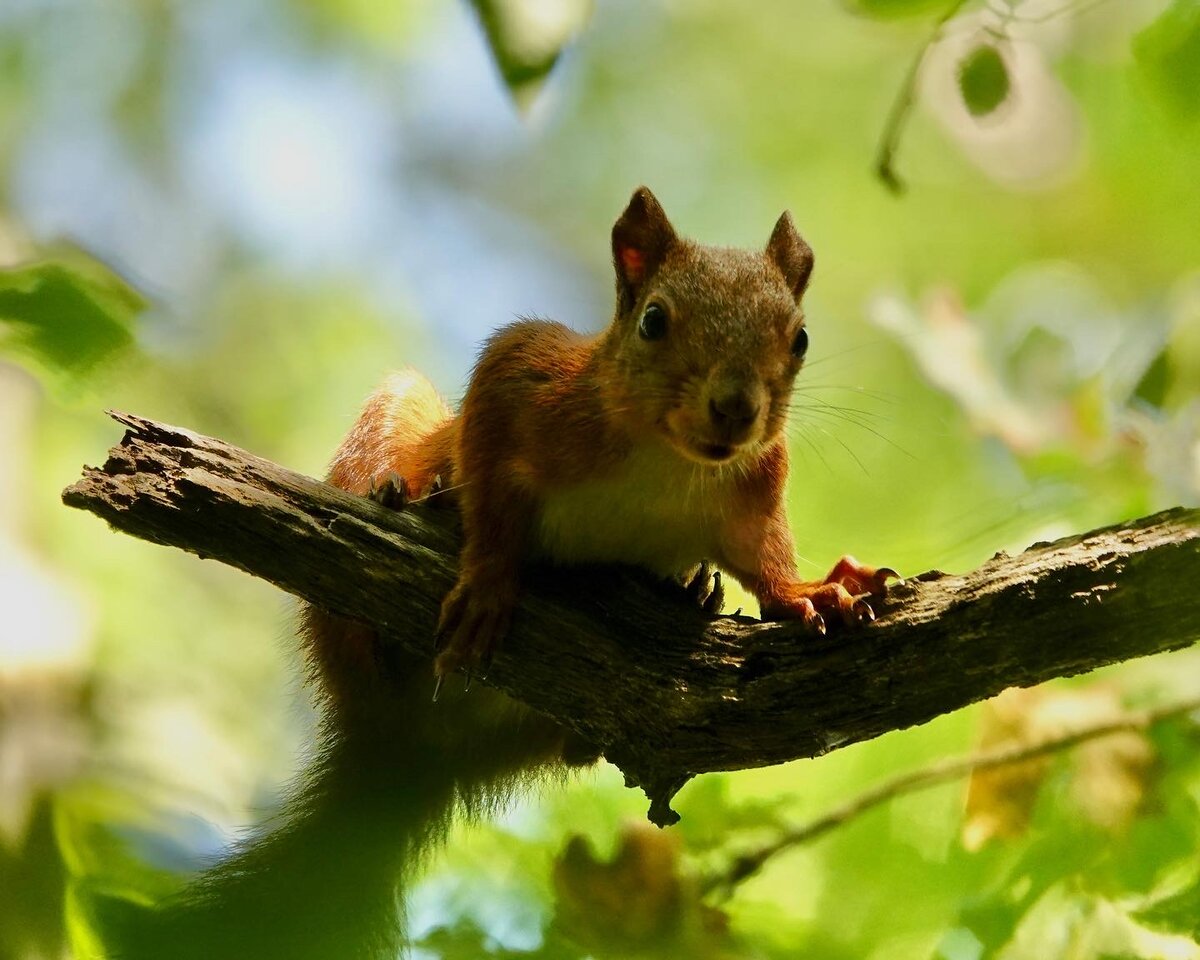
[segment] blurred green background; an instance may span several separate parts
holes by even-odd
[[[518,314],[548,315],[586,331],[604,326],[612,308],[608,231],[634,186],[650,185],[681,232],[709,243],[761,245],[786,207],[818,255],[807,307],[812,344],[792,433],[791,517],[804,568],[815,576],[846,551],[902,570],[967,569],[994,553],[1200,498],[1200,5],[1192,0],[856,0],[807,2],[452,0],[3,0],[0,20],[0,960],[103,955],[87,904],[96,891],[153,900],[273,809],[313,732],[283,596],[235,570],[121,536],[59,504],[59,491],[120,436],[103,409],[125,409],[215,435],[317,476],[368,391],[394,365],[419,366],[452,398],[461,393],[479,340]],[[460,830],[412,895],[414,957],[611,956],[885,958],[1200,958],[1200,753],[1194,725],[1177,723],[1030,771],[1016,801],[985,781],[908,795],[770,861],[756,877],[702,898],[702,879],[744,850],[896,773],[975,746],[998,730],[1034,736],[1129,705],[1165,703],[1200,690],[1200,656],[1187,650],[1049,686],[1005,711],[971,709],[816,760],[693,781],[676,802],[684,823],[666,834],[641,832],[644,803],[607,765],[527,799],[495,823]],[[891,115],[895,124],[889,185],[876,167]]]

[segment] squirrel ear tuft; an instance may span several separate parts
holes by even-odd
[[[644,281],[656,270],[677,238],[675,232],[659,202],[648,188],[641,186],[634,192],[625,210],[614,225],[612,233],[613,258],[617,281],[618,310],[623,313],[631,309],[637,299]]]
[[[780,270],[797,303],[801,298],[807,287],[814,263],[813,251],[797,232],[789,212],[785,211],[780,217],[767,244],[766,253],[768,257]]]

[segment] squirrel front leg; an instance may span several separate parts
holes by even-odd
[[[874,612],[866,598],[885,596],[887,580],[899,575],[888,567],[873,568],[862,564],[850,556],[843,556],[823,579],[802,581],[797,570],[793,542],[782,499],[782,480],[786,473],[786,453],[781,450],[763,460],[744,512],[739,514],[729,523],[724,536],[722,563],[759,600],[762,619],[801,619],[810,629],[824,633],[827,619],[850,627],[874,619]]]
[[[762,543],[760,568],[750,587],[759,601],[762,619],[801,619],[811,628],[823,634],[828,618],[847,626],[854,626],[876,618],[866,596],[884,596],[887,580],[898,576],[892,569],[867,567],[850,556],[843,556],[823,579],[809,581],[801,580],[795,564],[792,540],[782,508],[769,519]]]
[[[438,652],[433,666],[439,687],[446,674],[465,668],[469,685],[473,670],[485,674],[508,629],[518,596],[520,568],[534,513],[533,497],[513,483],[499,478],[505,471],[489,470],[484,476],[466,480],[460,492],[463,520],[464,543],[460,556],[459,578],[442,604],[437,634]]]

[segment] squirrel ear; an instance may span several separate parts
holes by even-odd
[[[796,230],[789,212],[785,211],[780,217],[767,244],[766,253],[769,259],[777,265],[796,301],[799,302],[808,284],[814,263],[813,251]]]
[[[645,280],[655,271],[676,239],[676,234],[659,202],[648,188],[642,186],[635,191],[625,210],[614,225],[612,233],[613,257],[617,280],[618,308],[623,313],[631,309]]]

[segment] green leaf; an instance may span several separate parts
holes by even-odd
[[[1180,934],[1195,939],[1200,938],[1200,880],[1184,889],[1161,899],[1146,907],[1134,912],[1133,916],[1140,922],[1154,929],[1174,934]]]
[[[1200,120],[1200,0],[1175,0],[1174,4],[1133,40],[1133,51],[1141,75],[1168,115],[1179,121],[1190,123]]]
[[[896,19],[920,16],[936,12],[943,14],[951,4],[948,0],[843,0],[851,12],[878,19]]]
[[[972,51],[960,64],[958,80],[960,92],[968,111],[975,117],[986,116],[998,108],[1008,97],[1011,87],[1006,64],[997,48],[989,44],[983,44]]]
[[[1160,409],[1162,408],[1169,393],[1173,378],[1168,351],[1165,349],[1159,352],[1143,374],[1136,387],[1133,395],[1136,399]]]
[[[45,372],[76,382],[87,378],[133,346],[133,321],[148,305],[142,296],[109,268],[77,251],[63,251],[58,256],[0,271],[0,353],[10,354],[41,367]]]
[[[525,108],[536,95],[566,46],[585,26],[592,10],[592,0],[563,0],[550,4],[536,0],[471,0],[483,27],[496,64],[518,107]]]
[[[32,800],[29,820],[23,834],[0,843],[0,889],[6,892],[0,899],[0,957],[62,956],[64,944],[63,905],[66,876],[63,863],[55,842],[53,820],[53,797],[47,793],[38,793]]]

